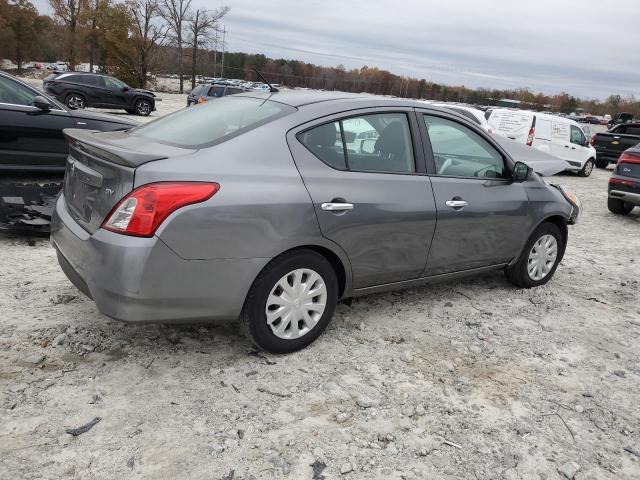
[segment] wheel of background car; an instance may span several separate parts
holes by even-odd
[[[595,166],[602,169],[607,167],[608,165],[608,161],[600,159],[596,159]]]
[[[271,261],[257,277],[246,299],[240,319],[241,326],[246,336],[260,348],[273,353],[289,353],[303,348],[312,343],[324,330],[332,318],[338,295],[338,283],[335,271],[329,261],[322,255],[307,249],[288,252]]]
[[[627,215],[633,210],[634,206],[622,201],[622,200],[609,197],[607,204],[609,211],[615,214],[623,215]]]
[[[83,95],[75,93],[69,93],[65,99],[65,105],[71,109],[75,110],[76,109],[82,109],[86,108],[87,104],[86,100]]]
[[[552,278],[564,252],[564,244],[562,235],[558,226],[549,222],[544,222],[532,233],[518,260],[513,266],[509,267],[505,270],[506,277],[515,285],[522,288],[530,288],[545,284]]]
[[[151,112],[152,108],[151,104],[148,100],[142,99],[140,99],[136,101],[135,106],[135,112],[137,115],[144,116],[149,116]]]
[[[588,159],[582,169],[580,170],[579,175],[583,177],[589,177],[593,170],[594,164],[594,163],[593,159]]]

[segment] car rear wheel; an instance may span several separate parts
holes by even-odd
[[[72,93],[67,95],[65,99],[65,105],[73,110],[78,109],[82,109],[86,108],[87,104],[86,99],[81,94]]]
[[[609,197],[607,204],[609,211],[615,214],[627,215],[632,211],[634,207],[632,204],[626,203],[621,200]]]
[[[137,115],[144,116],[149,116],[152,110],[152,105],[150,104],[152,103],[147,100],[143,99],[140,99],[136,101],[135,106],[135,112]]]
[[[324,330],[332,318],[338,297],[338,283],[335,271],[329,261],[318,253],[308,250],[297,250],[282,255],[269,263],[256,279],[247,297],[240,318],[241,327],[245,335],[259,347],[272,353],[290,353],[303,348],[312,343]]]
[[[593,159],[588,159],[583,167],[579,173],[580,176],[585,177],[589,177],[592,172],[594,167],[594,163]]]
[[[562,234],[559,227],[552,223],[546,222],[539,225],[530,237],[517,262],[505,270],[506,277],[515,285],[522,288],[530,288],[545,284],[552,278],[564,252],[564,244]]]
[[[609,162],[605,160],[597,159],[596,160],[595,165],[598,169],[599,168],[603,169],[607,167]]]

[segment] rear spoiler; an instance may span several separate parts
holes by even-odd
[[[167,150],[173,150],[172,147],[155,143],[148,142],[143,139],[139,139],[135,142],[140,145],[143,151],[127,148],[131,141],[123,137],[124,132],[101,132],[92,130],[68,128],[63,130],[63,133],[68,140],[71,146],[84,153],[124,166],[134,168],[149,162],[168,158]],[[179,149],[181,154],[188,153],[183,149]]]

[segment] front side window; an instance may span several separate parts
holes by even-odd
[[[0,103],[2,103],[28,106],[33,105],[34,98],[37,94],[20,84],[0,75]]]
[[[121,82],[121,81],[111,77],[103,77],[105,84],[107,88],[116,89],[121,89],[127,86],[124,82]]]
[[[213,86],[209,91],[208,96],[215,97],[222,97],[224,94],[225,87],[223,86]]]
[[[503,157],[492,145],[472,130],[458,123],[442,118],[427,115],[423,115],[432,149],[437,175],[449,176],[489,178],[507,178]]]
[[[581,129],[578,127],[571,125],[570,138],[570,142],[575,144],[582,145],[585,143],[585,138],[583,133]]]
[[[406,113],[383,113],[351,117],[315,127],[298,135],[299,140],[316,156],[325,163],[333,168],[363,171],[401,173],[415,173],[415,166],[410,128]]]
[[[186,148],[203,148],[228,139],[274,120],[281,116],[296,110],[294,108],[280,103],[247,97],[230,96],[214,102],[208,102],[201,104],[196,108],[183,109],[134,130],[131,134],[136,135],[159,142]]]

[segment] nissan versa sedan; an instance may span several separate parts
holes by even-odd
[[[339,299],[501,269],[512,283],[525,289],[548,283],[562,258],[567,244],[567,225],[577,222],[581,206],[576,196],[561,187],[547,184],[530,166],[522,162],[476,124],[451,111],[413,101],[327,92],[294,91],[271,94],[251,93],[234,95],[186,109],[127,132],[96,133],[73,129],[65,130],[70,146],[63,194],[58,199],[52,225],[51,241],[63,271],[107,316],[128,322],[239,321],[244,332],[259,348],[278,353],[292,352],[313,342],[328,325]],[[356,140],[360,131],[376,132]]]

